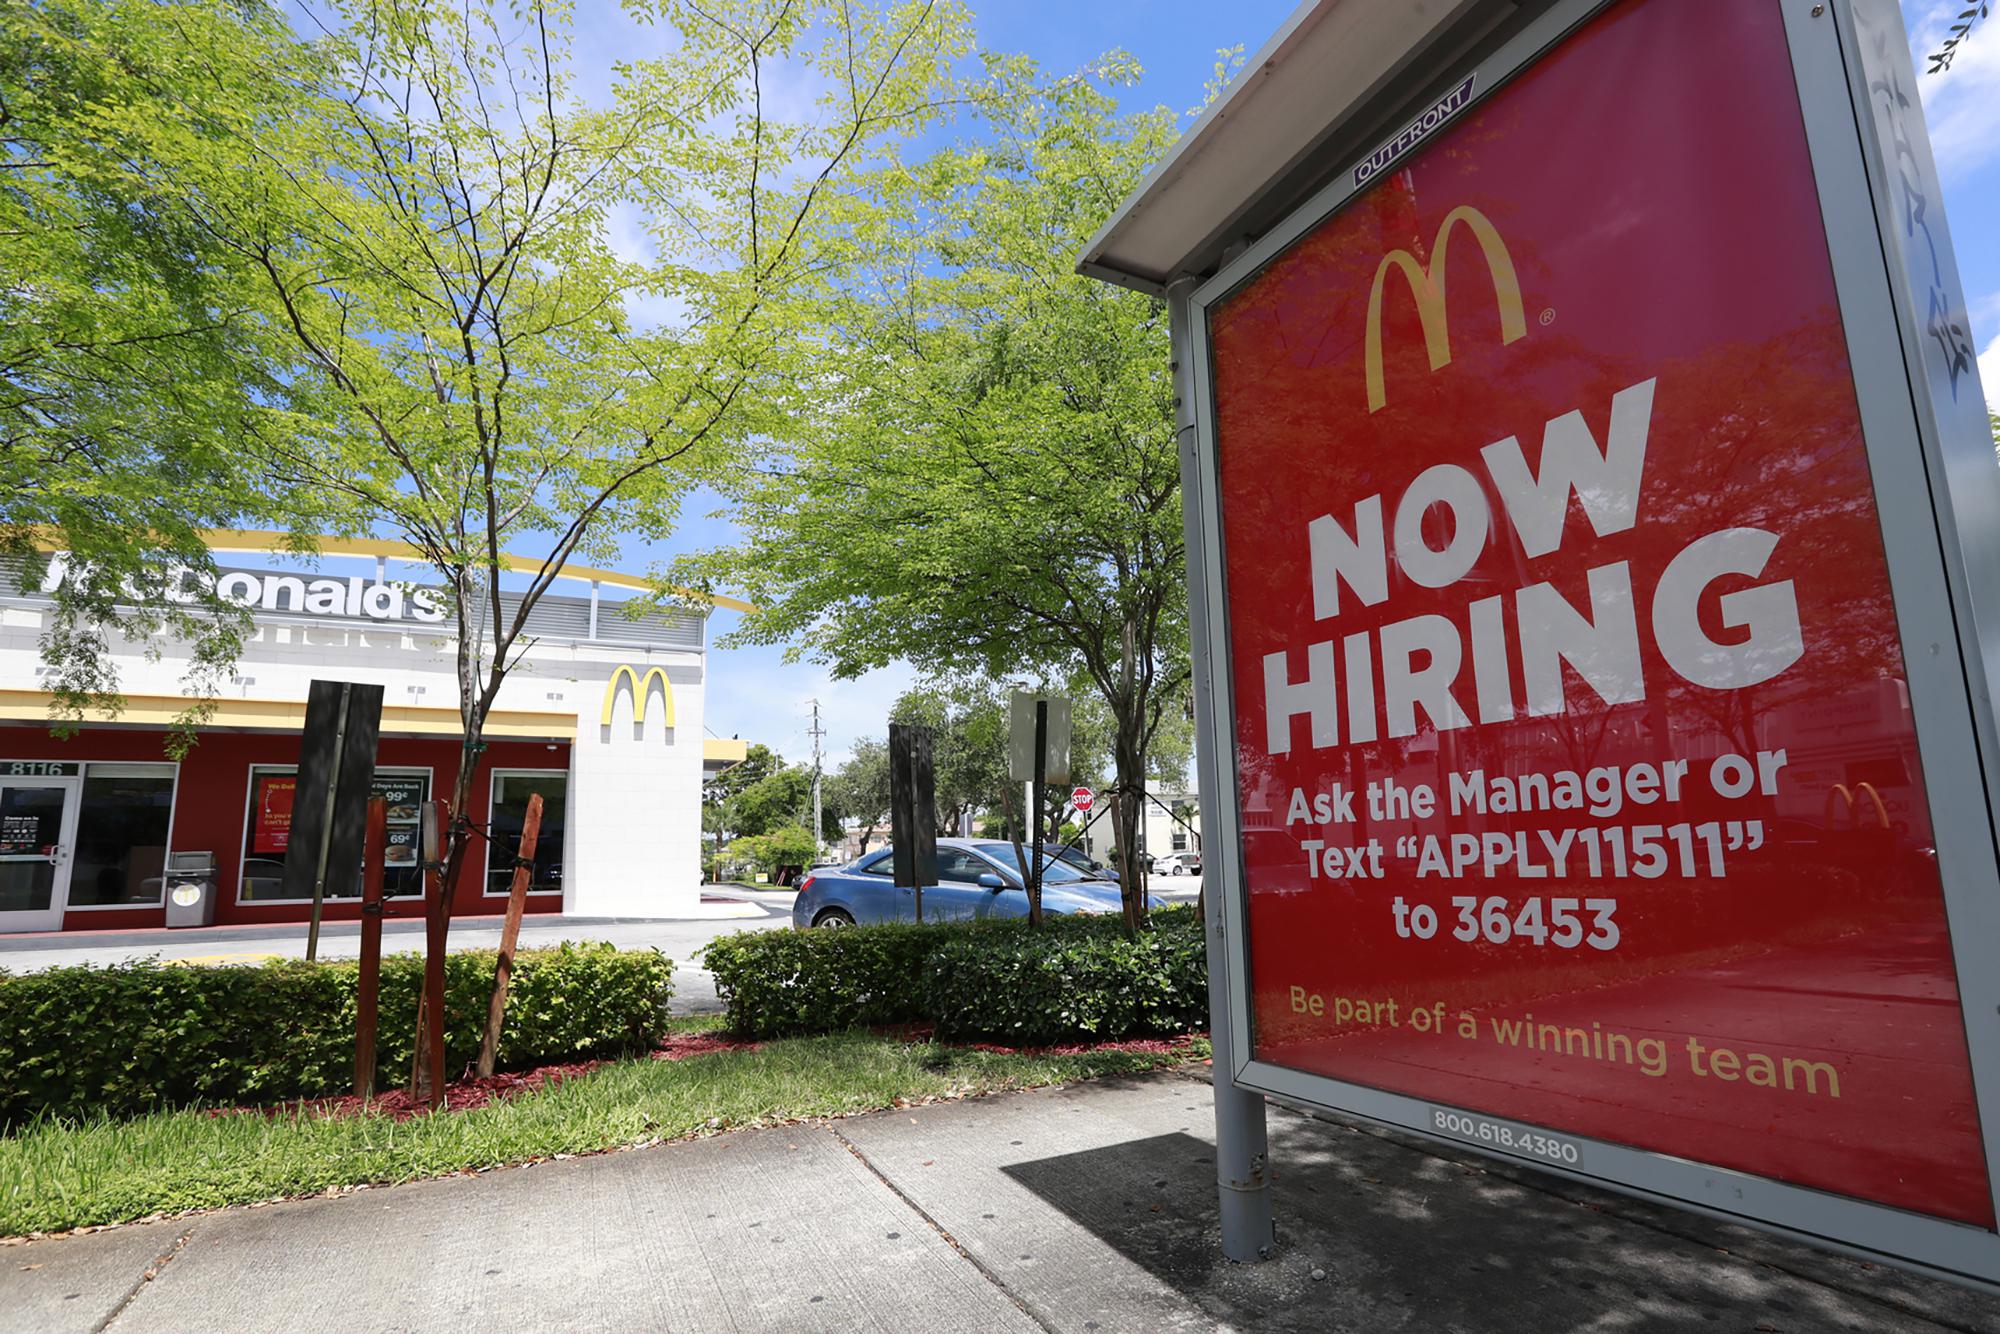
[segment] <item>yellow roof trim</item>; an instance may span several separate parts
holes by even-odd
[[[294,730],[303,727],[306,705],[301,701],[235,699],[215,701],[215,712],[204,726],[274,730]],[[484,735],[500,739],[574,740],[578,719],[570,713],[496,710],[489,714]],[[460,716],[455,708],[384,704],[380,729],[386,734],[458,737],[461,733]],[[167,727],[194,701],[175,696],[126,696],[125,708],[115,715],[99,712],[85,722]],[[0,689],[0,721],[48,722],[49,694],[38,690]]]
[[[736,738],[703,738],[703,762],[722,762],[731,764],[744,762],[747,758],[748,743]]]
[[[427,559],[411,544],[396,539],[321,537],[309,539],[321,555],[397,559],[423,562]],[[199,536],[213,551],[292,554],[287,534],[260,530],[217,529],[200,531]],[[654,591],[654,585],[646,579],[624,573],[567,563],[558,576],[640,591]],[[745,613],[757,610],[752,603],[722,595],[704,595],[690,589],[677,587],[667,590],[696,602]],[[501,563],[508,571],[533,574],[543,568],[540,560],[503,553]],[[45,551],[60,550],[60,545],[44,538],[36,540],[37,547]]]

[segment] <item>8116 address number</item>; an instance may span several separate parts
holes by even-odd
[[[1575,1141],[1486,1118],[1434,1107],[1431,1114],[1432,1128],[1437,1132],[1460,1139],[1565,1166],[1579,1166],[1581,1161],[1580,1147]]]

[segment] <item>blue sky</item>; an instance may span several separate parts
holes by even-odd
[[[1221,49],[1239,45],[1253,54],[1294,8],[1292,0],[969,0],[979,12],[978,36],[991,49],[1026,52],[1052,71],[1072,71],[1107,50],[1122,49],[1137,57],[1146,75],[1122,97],[1129,107],[1164,105],[1182,112],[1198,104]],[[1943,181],[1946,210],[1969,305],[1971,325],[1988,393],[2000,402],[2000,15],[1976,33],[1947,75],[1923,76],[1924,59],[1967,0],[1901,0],[1920,72],[1919,82]],[[809,700],[821,702],[830,760],[839,761],[857,737],[882,734],[891,702],[916,679],[908,668],[891,668],[854,681],[834,681],[814,663],[786,663],[782,648],[719,650],[711,655],[706,723],[713,734],[763,742],[796,760],[808,756]],[[605,90],[613,61],[645,54],[659,30],[636,27],[608,0],[586,0],[578,6],[576,54],[585,97]],[[727,543],[733,530],[710,496],[695,498],[671,542],[628,546],[619,567],[643,573],[674,555]],[[634,218],[613,218],[613,243],[634,251],[646,244]],[[721,635],[737,625],[736,613],[717,612],[711,634]],[[803,110],[804,86],[788,90],[796,105],[779,110]]]
[[[1142,83],[1124,95],[1129,106],[1164,104],[1182,111],[1198,103],[1219,49],[1240,44],[1252,54],[1294,8],[1290,0],[1102,0],[987,0],[978,19],[981,39],[994,48],[1027,52],[1052,69],[1076,68],[1107,49],[1122,48],[1136,56],[1146,71]],[[1948,75],[1922,76],[1923,60],[1964,0],[1902,0],[1944,188],[1947,209],[1987,391],[2000,401],[2000,16],[1969,42]],[[829,754],[838,759],[858,736],[881,734],[890,703],[915,677],[906,669],[888,669],[854,681],[836,682],[811,662],[786,664],[779,649],[738,649],[711,654],[707,718],[710,731],[770,744],[791,759],[809,755],[807,700],[817,697],[825,712]],[[729,524],[691,512],[676,541],[655,549],[660,553],[695,549],[728,539]],[[734,626],[737,617],[724,611],[712,623],[718,634]],[[635,550],[630,569],[648,558]]]
[[[1238,45],[1253,53],[1294,9],[1293,0],[1236,0],[1226,5],[1207,0],[1066,0],[971,0],[978,14],[979,38],[992,49],[1025,52],[1055,72],[1079,68],[1107,50],[1123,49],[1137,58],[1145,70],[1143,81],[1122,95],[1128,107],[1165,105],[1182,112],[1199,104],[1221,49]],[[913,671],[897,666],[851,681],[835,681],[817,663],[785,663],[783,649],[719,650],[711,653],[706,724],[710,733],[766,743],[791,760],[809,757],[810,699],[821,701],[829,757],[837,763],[857,737],[884,734],[890,704],[917,679]],[[706,506],[692,505],[674,541],[631,551],[623,567],[639,571],[664,556],[728,541],[731,530],[728,520],[705,517]],[[579,48],[615,51],[630,34],[614,17],[580,21]],[[723,610],[711,622],[711,636],[727,633],[740,618]]]

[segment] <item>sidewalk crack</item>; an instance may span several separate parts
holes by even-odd
[[[93,1334],[103,1334],[127,1310],[147,1284],[153,1281],[184,1249],[199,1223],[191,1223],[164,1251],[155,1257],[118,1303],[93,1329]]]
[[[1007,1300],[1043,1330],[1056,1334],[1058,1327],[1046,1319],[1018,1294],[994,1271],[976,1257],[930,1214],[874,1164],[857,1145],[831,1124],[826,1129],[854,1158],[939,1237],[968,1263]]]

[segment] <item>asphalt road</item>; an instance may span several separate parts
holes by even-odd
[[[532,916],[523,921],[522,948],[550,947],[565,941],[607,941],[621,948],[657,948],[675,960],[675,1013],[707,1013],[719,1009],[712,978],[694,959],[698,951],[715,937],[737,931],[790,928],[790,891],[753,891],[731,886],[706,888],[705,899],[726,897],[730,902],[703,904],[714,915],[695,919],[647,919]],[[105,965],[149,957],[209,964],[255,963],[274,958],[304,958],[306,928],[302,923],[269,925],[0,936],[0,969],[22,972],[62,966]],[[454,951],[496,948],[502,924],[500,917],[455,919],[449,942]],[[329,923],[321,929],[320,958],[354,958],[360,948],[358,923]],[[398,918],[384,923],[384,952],[412,952],[422,949],[422,922]]]

